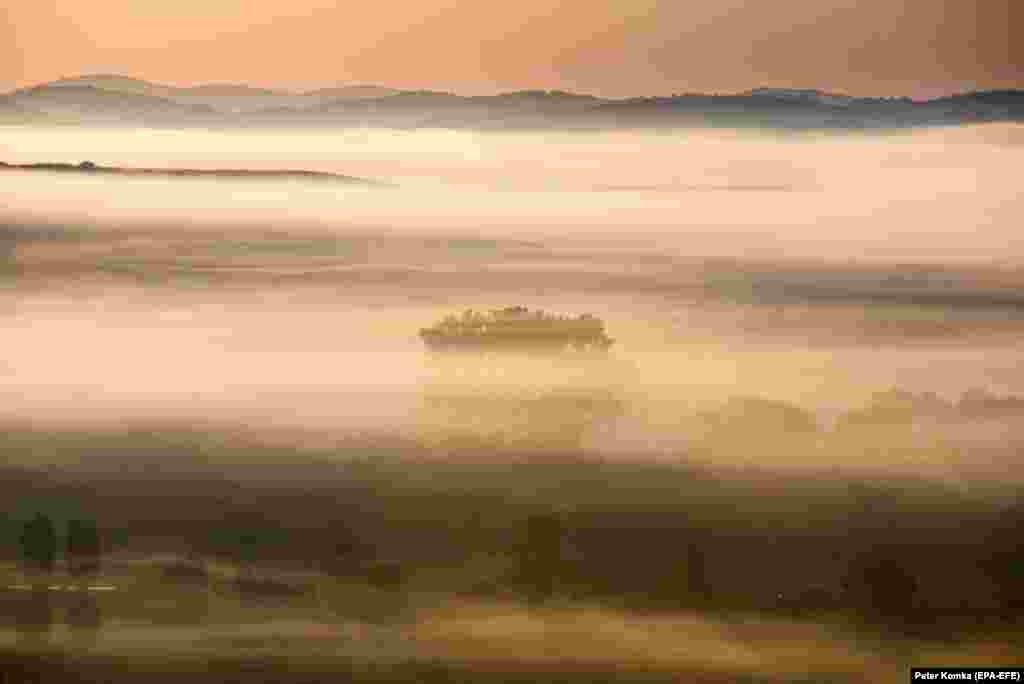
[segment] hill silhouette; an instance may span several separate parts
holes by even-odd
[[[93,74],[65,78],[17,90],[0,98],[0,108],[4,101],[24,105],[28,110],[45,111],[74,120],[95,121],[115,113],[129,121],[139,118],[138,108],[142,106],[151,111],[166,110],[167,118],[184,124],[207,121],[217,114],[238,115],[242,113],[277,108],[299,111],[329,100],[384,97],[401,91],[374,85],[343,86],[300,93],[235,83],[209,83],[183,87],[157,83],[135,78],[110,74]],[[106,111],[98,111],[97,100],[106,104]],[[148,105],[141,98],[155,98]]]
[[[209,105],[182,103],[165,97],[135,92],[105,89],[94,85],[64,84],[55,86],[46,85],[20,90],[0,98],[0,106],[10,106],[71,121],[94,122],[118,122],[163,123],[210,121],[218,119],[218,111]]]
[[[245,96],[280,96],[290,94],[285,92],[255,87],[243,84],[223,83],[210,83],[187,88],[178,89],[177,93],[187,95],[228,96],[232,97]]]
[[[298,93],[239,84],[203,84],[186,87],[165,85],[124,76],[101,74],[67,78],[14,91],[0,98],[0,116],[17,108],[21,120],[32,113],[83,123],[122,122],[183,125],[198,124],[316,127],[376,126],[388,128],[538,129],[591,129],[697,127],[728,127],[803,130],[870,130],[1004,121],[1024,121],[1024,91],[1010,90],[977,91],[930,99],[859,97],[813,89],[759,88],[736,94],[677,94],[665,96],[610,99],[562,91],[529,90],[474,97],[429,90],[402,90],[369,84],[332,87]]]
[[[92,87],[109,91],[152,96],[165,97],[173,94],[177,89],[173,86],[154,83],[136,78],[111,74],[88,74],[72,77],[67,77],[33,87]]]
[[[403,92],[397,89],[374,85],[349,85],[314,90],[303,93],[304,96],[338,100],[345,99],[369,99],[389,96]]]

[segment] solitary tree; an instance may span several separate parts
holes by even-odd
[[[978,563],[993,583],[1003,616],[1013,619],[1024,611],[1024,536],[1021,532],[1024,528],[1024,498],[1003,513],[1001,518],[984,541]]]
[[[58,548],[58,543],[56,529],[53,522],[49,517],[39,513],[25,524],[19,540],[23,559],[33,569],[44,572],[52,572],[56,563]]]
[[[692,541],[686,546],[685,575],[686,587],[691,601],[702,604],[710,600],[712,590],[704,551],[696,541]]]
[[[100,568],[101,546],[100,536],[96,524],[90,521],[74,520],[69,522],[66,544],[66,553],[69,569],[72,575],[78,576],[96,573]]]
[[[537,599],[548,598],[553,594],[562,572],[564,530],[562,521],[556,513],[531,515],[526,522],[526,538],[521,557],[523,576]]]
[[[856,602],[865,616],[892,623],[906,622],[912,618],[917,598],[918,582],[914,574],[904,567],[900,554],[892,548],[882,544],[858,555],[850,565],[843,583],[845,593]]]
[[[254,578],[258,575],[257,568],[258,561],[283,548],[290,540],[287,531],[266,520],[262,515],[241,514],[228,517],[225,521],[226,524],[211,531],[212,541],[225,552],[233,557],[238,567],[239,578]]]

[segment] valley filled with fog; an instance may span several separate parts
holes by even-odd
[[[1024,263],[1021,126],[994,124],[871,134],[709,130],[495,133],[446,130],[1,127],[0,141],[0,501],[1,648],[107,677],[141,668],[210,682],[262,662],[275,672],[374,672],[379,681],[424,681],[469,670],[468,681],[490,681],[514,670],[524,681],[677,680],[682,672],[705,681],[898,681],[912,663],[1007,660],[1019,638],[1019,521],[1024,520]],[[436,352],[419,333],[447,317],[451,327],[499,320],[472,313],[515,307],[600,319],[613,342],[607,353]],[[74,557],[35,569],[28,530],[48,520],[60,530],[96,520],[94,588],[69,585]],[[346,177],[246,176],[237,171],[324,172]]]
[[[194,420],[332,431],[417,432],[419,405],[436,372],[416,332],[447,313],[516,305],[601,316],[613,338],[614,382],[630,409],[600,433],[602,450],[685,456],[688,436],[679,419],[702,403],[749,396],[790,402],[811,412],[826,426],[891,387],[957,400],[968,389],[1024,396],[1021,332],[1024,245],[1016,228],[1024,206],[1014,174],[1024,152],[1018,127],[995,125],[927,130],[883,136],[719,132],[492,134],[449,131],[332,130],[328,131],[103,130],[7,128],[0,148],[0,159],[13,164],[90,161],[116,167],[316,170],[391,182],[396,187],[338,186],[301,181],[112,178],[95,175],[5,171],[2,179],[4,353],[0,368],[5,415],[82,425],[153,419]],[[975,441],[1003,444],[1011,427],[963,429]],[[497,375],[467,374],[461,383],[503,391]],[[586,372],[563,373],[570,385]]]

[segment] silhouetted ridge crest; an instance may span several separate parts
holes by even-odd
[[[374,85],[333,87],[299,93],[239,84],[201,84],[187,87],[167,85],[108,74],[72,77],[28,87],[0,96],[0,106],[10,119],[27,116],[11,106],[77,122],[104,121],[243,126],[249,125],[467,129],[510,130],[655,128],[674,127],[727,127],[802,130],[843,130],[905,128],[1002,121],[1024,121],[1024,90],[975,91],[922,100],[905,97],[862,97],[808,88],[759,87],[741,93],[685,93],[662,96],[613,99],[559,90],[532,89],[485,95],[469,95],[425,89],[395,89]]]

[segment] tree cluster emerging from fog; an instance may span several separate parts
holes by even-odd
[[[23,525],[19,538],[21,556],[27,568],[36,572],[49,573],[56,569],[61,553],[61,539],[56,525],[51,517],[43,513],[37,513]],[[102,545],[99,529],[92,520],[71,519],[67,524],[63,550],[68,572],[75,576],[93,574],[99,571],[102,552]]]
[[[33,570],[44,572],[53,572],[58,556],[58,538],[56,528],[52,520],[46,515],[39,513],[25,524],[19,540],[24,561]]]

